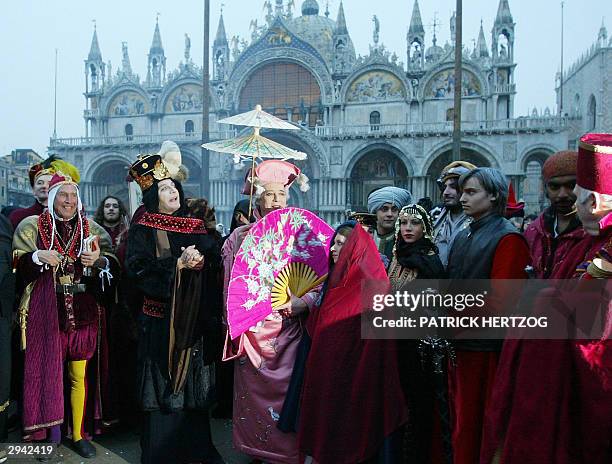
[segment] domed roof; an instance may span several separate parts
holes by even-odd
[[[427,49],[425,56],[426,61],[429,62],[434,61],[438,61],[444,54],[444,49],[441,47],[434,44],[435,45],[433,45]]]
[[[334,48],[333,37],[336,26],[336,22],[327,17],[316,14],[304,14],[303,16],[297,17],[287,22],[288,28],[301,39],[313,46],[322,56],[328,63],[332,63],[334,56]],[[348,50],[354,55],[354,45],[349,38]],[[308,3],[305,2],[303,8]]]
[[[319,11],[319,6],[317,0],[305,0],[302,5],[302,14],[305,15],[318,15]]]

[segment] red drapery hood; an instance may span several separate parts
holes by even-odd
[[[407,414],[399,379],[395,340],[364,340],[361,336],[361,312],[371,309],[371,302],[361,289],[365,281],[375,282],[376,293],[384,293],[390,287],[384,267],[372,238],[360,226],[356,226],[347,241],[331,274],[321,306],[314,309],[308,322],[308,330],[312,337],[312,347],[307,361],[299,426],[299,445],[302,452],[313,457],[320,464],[332,463],[336,464],[361,462],[373,456],[381,446],[385,437],[391,434],[406,420]]]

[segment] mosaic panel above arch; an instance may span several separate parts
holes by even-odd
[[[430,79],[425,89],[425,98],[430,98],[441,99],[454,97],[455,78],[453,69],[448,69],[440,72]],[[482,94],[482,87],[480,81],[473,72],[463,69],[462,74],[462,96],[467,97],[474,96],[478,96]]]
[[[347,102],[352,103],[363,103],[392,100],[405,99],[407,94],[404,85],[398,77],[391,73],[386,71],[368,71],[353,81],[347,92]]]
[[[128,90],[121,93],[113,99],[109,108],[109,116],[114,117],[133,116],[142,115],[149,111],[149,106],[144,97],[135,91]]]
[[[195,84],[186,84],[180,86],[173,91],[166,100],[165,109],[165,113],[185,113],[202,112],[203,98],[202,86]]]

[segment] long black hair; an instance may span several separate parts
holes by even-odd
[[[147,212],[152,213],[159,213],[159,193],[158,186],[160,181],[155,181],[151,187],[143,192],[142,201]],[[184,192],[181,183],[175,179],[171,179],[179,194],[180,208],[173,214],[177,216],[187,216],[187,207]]]
[[[111,198],[117,200],[119,206],[120,220],[125,220],[128,215],[127,210],[121,199],[114,195],[107,195],[101,202],[98,206],[94,216],[94,221],[99,224],[104,224],[104,205],[107,200]]]
[[[249,211],[249,207],[250,199],[239,200],[235,206],[232,215],[232,219],[229,233],[231,234],[236,228],[242,225],[238,223],[235,216],[239,212],[243,214],[245,218],[248,217]],[[251,217],[249,218],[249,222],[255,222],[255,218],[251,211]]]

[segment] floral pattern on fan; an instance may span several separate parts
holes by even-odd
[[[335,230],[311,212],[297,208],[285,208],[270,213],[253,225],[244,239],[235,259],[228,289],[227,306],[230,337],[234,339],[273,313],[273,307],[283,303],[283,294],[287,287],[305,292],[327,275],[330,240]]]

